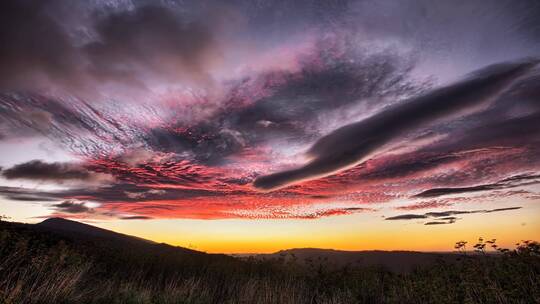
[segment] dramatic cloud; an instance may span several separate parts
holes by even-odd
[[[299,181],[329,174],[355,164],[387,143],[413,129],[451,114],[494,98],[506,89],[514,81],[535,66],[538,61],[527,61],[525,62],[500,64],[488,67],[474,73],[468,79],[452,85],[435,90],[425,95],[408,100],[399,105],[390,108],[362,121],[348,125],[336,130],[320,139],[309,149],[308,155],[315,158],[306,165],[297,169],[282,172],[260,177],[254,182],[255,186],[262,189],[275,189]]]
[[[69,182],[88,182],[95,183],[104,182],[113,180],[112,176],[105,174],[90,171],[79,164],[69,163],[47,163],[40,160],[34,160],[29,162],[19,164],[2,171],[1,175],[8,180],[17,179],[41,181],[53,181],[58,183]]]

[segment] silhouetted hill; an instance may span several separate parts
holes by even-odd
[[[145,254],[160,255],[164,254],[171,255],[184,255],[207,256],[208,254],[198,251],[182,247],[169,245],[164,243],[158,243],[145,239],[119,233],[97,227],[79,222],[60,218],[50,218],[40,223],[33,225],[37,230],[54,234],[66,238],[75,243],[92,246],[96,249],[104,249],[108,252],[116,250],[137,252],[142,255]]]
[[[210,264],[220,264],[239,263],[235,258],[222,254],[210,254],[181,247],[155,242],[140,238],[111,231],[75,221],[58,218],[51,218],[37,224],[27,224],[7,222],[0,222],[0,229],[30,240],[29,245],[43,248],[52,247],[62,243],[71,250],[94,261],[107,271],[122,272],[132,268],[144,268],[159,272],[175,272],[179,271],[190,272],[203,268]]]
[[[296,248],[281,251],[271,254],[259,255],[259,257],[274,258],[296,259],[298,262],[305,263],[323,264],[329,267],[342,267],[346,266],[355,267],[380,266],[391,271],[398,272],[407,272],[419,267],[431,265],[441,260],[448,262],[452,262],[456,260],[457,256],[452,253],[432,253],[409,251],[382,251],[378,250],[366,251],[344,251],[329,249],[307,248]]]
[[[42,230],[73,237],[97,238],[113,240],[122,242],[139,243],[151,243],[155,244],[155,242],[148,240],[115,232],[75,221],[59,218],[50,218],[34,225]]]

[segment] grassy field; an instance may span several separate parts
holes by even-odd
[[[211,255],[161,244],[132,242],[108,242],[97,238],[80,239],[54,234],[28,225],[4,222],[0,222],[0,303],[238,303],[540,303],[540,244],[531,241],[521,242],[514,250],[500,249],[493,240],[480,240],[467,251],[467,245],[459,241],[454,248],[460,252],[453,262],[441,260],[428,267],[423,267],[407,273],[394,273],[379,267],[354,267],[347,265],[336,269],[327,267],[324,260],[305,261],[300,262],[290,258],[259,259],[255,258],[239,259],[223,255]],[[486,254],[487,248],[499,254]]]

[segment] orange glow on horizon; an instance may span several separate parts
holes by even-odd
[[[301,219],[267,220],[236,219],[214,220],[169,220],[131,221],[117,221],[98,224],[100,227],[174,245],[212,253],[269,253],[292,248],[321,248],[343,250],[402,250],[425,251],[452,251],[456,241],[465,240],[472,244],[480,237],[497,239],[500,246],[513,249],[515,243],[525,239],[540,240],[540,222],[537,217],[540,212],[540,205],[533,203],[524,210],[490,214],[489,220],[481,214],[468,214],[456,223],[448,225],[425,226],[413,220],[407,221],[384,221],[383,217],[370,214],[357,214],[305,220]]]

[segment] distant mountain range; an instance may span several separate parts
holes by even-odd
[[[362,251],[344,251],[329,249],[307,248],[292,249],[284,250],[271,254],[266,254],[256,255],[260,258],[283,258],[289,260],[293,259],[300,262],[315,265],[323,265],[333,268],[338,268],[347,266],[352,267],[363,267],[380,266],[392,271],[399,272],[405,272],[410,271],[417,267],[433,264],[441,260],[448,262],[456,261],[457,256],[452,253],[434,253],[407,251],[382,251],[378,250]]]
[[[84,252],[91,252],[93,256],[106,254],[109,259],[111,255],[124,254],[128,250],[130,254],[149,255],[153,257],[165,256],[180,259],[187,257],[196,260],[198,264],[209,262],[213,263],[225,259],[229,263],[232,258],[242,260],[248,256],[252,256],[258,259],[283,259],[287,261],[295,261],[304,265],[321,266],[330,268],[353,267],[382,267],[395,272],[407,272],[417,267],[432,264],[439,260],[450,262],[455,260],[457,256],[451,253],[433,253],[406,251],[344,251],[328,249],[306,248],[289,249],[270,254],[236,255],[210,254],[177,246],[173,246],[119,233],[78,222],[61,218],[51,218],[37,224],[2,223],[11,224],[12,228],[21,229],[43,233],[62,238],[74,243],[75,247],[84,247]]]

